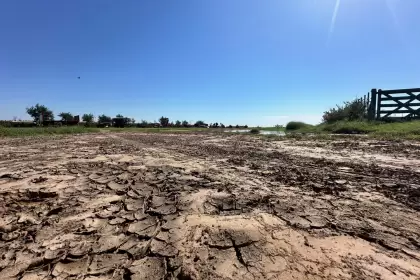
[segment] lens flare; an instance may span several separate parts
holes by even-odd
[[[335,29],[335,26],[337,17],[341,2],[341,0],[336,0],[336,2],[332,18],[329,31],[327,43],[327,47],[329,44]]]

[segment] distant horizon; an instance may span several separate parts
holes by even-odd
[[[394,89],[420,87],[419,72],[420,53],[415,49],[420,42],[420,31],[417,27],[417,12],[420,8],[420,0],[303,0],[287,1],[223,0],[201,1],[187,0],[180,2],[127,0],[122,2],[96,0],[88,1],[19,0],[0,2],[0,31],[3,39],[0,48],[0,119],[28,118],[24,108],[40,103],[57,113],[70,112],[76,115],[89,114],[114,116],[120,113],[136,120],[155,121],[163,115],[172,120],[202,121],[257,126],[285,125],[288,121],[301,121],[312,124],[320,123],[323,112],[336,105],[367,94],[372,88]]]
[[[250,127],[274,127],[277,125],[281,125],[286,126],[287,122],[283,124],[282,123],[278,123],[273,125],[268,126],[258,125],[250,125],[247,123],[226,123],[214,121],[214,122],[201,119],[194,120],[180,119],[173,119],[169,118],[169,122],[171,123],[175,123],[177,121],[186,121],[190,124],[194,124],[198,121],[202,121],[207,124],[212,124],[216,123],[223,124],[227,126],[231,125],[233,126],[238,125],[240,126],[247,125]],[[15,116],[9,119],[0,119],[0,121],[23,122],[32,122],[34,121],[31,117],[25,118],[27,119],[19,118],[13,119],[17,116]],[[142,121],[146,121],[149,123],[159,123],[159,117],[155,120],[137,119],[133,118],[135,119],[135,123],[141,123]],[[57,115],[62,112],[57,113],[53,112],[54,114],[54,120],[58,120],[62,119]],[[98,122],[98,117],[103,114],[98,114],[100,115],[94,115],[94,122]],[[78,116],[82,118],[83,114],[73,114],[73,116]],[[113,116],[107,115],[108,117],[115,118],[116,116],[117,115]],[[129,116],[124,116],[124,114],[119,113],[125,117],[132,118]],[[163,115],[160,117],[167,117]],[[81,119],[80,122],[84,122]],[[310,124],[314,124],[316,123],[312,123]],[[291,120],[294,121],[296,120]]]

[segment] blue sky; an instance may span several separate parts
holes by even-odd
[[[10,119],[14,116],[29,120],[24,108],[37,103],[45,104],[57,114],[62,111],[69,111],[75,114],[91,113],[98,115],[103,113],[113,116],[119,113],[137,119],[156,120],[163,115],[173,120],[199,120],[232,124],[265,125],[283,124],[291,120],[300,120],[317,124],[325,110],[338,103],[365,94],[372,88],[407,88],[420,86],[420,29],[418,18],[419,0],[210,0],[123,0],[73,0],[69,1],[43,0],[5,0],[0,2],[0,119]]]

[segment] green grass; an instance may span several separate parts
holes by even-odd
[[[188,128],[182,127],[155,128],[144,128],[130,127],[120,128],[111,127],[107,128],[101,128],[101,130],[104,130],[116,132],[138,132],[161,133],[177,133],[200,132],[208,132],[210,133],[227,131],[232,130],[238,130],[235,127],[231,128],[202,128],[192,127]],[[284,131],[284,128],[268,127],[250,127],[248,128],[240,128],[240,130],[250,130],[255,129],[267,131]]]
[[[410,139],[420,139],[420,121],[402,122],[386,123],[378,122],[356,121],[341,121],[330,124],[322,124],[314,126],[308,126],[297,130],[294,132],[303,133],[326,134],[366,134],[376,138],[393,139],[397,138]]]
[[[97,128],[91,128],[80,126],[64,126],[60,127],[29,127],[25,128],[21,127],[0,127],[0,137],[19,137],[26,136],[47,135],[73,134],[84,133],[98,132],[101,131]]]
[[[355,121],[351,122],[346,122],[342,121],[331,124],[309,125],[305,125],[296,130],[288,131],[288,137],[303,137],[303,134],[312,134],[316,137],[324,137],[328,138],[332,135],[366,134],[372,137],[382,139],[411,139],[420,140],[420,121],[402,122],[388,123]],[[30,127],[26,128],[20,127],[0,127],[0,137],[15,137],[45,135],[58,135],[69,134],[88,133],[105,131],[116,132],[136,132],[159,133],[192,133],[196,132],[203,133],[224,133],[227,129],[216,128],[218,129],[198,128],[137,128],[133,127],[123,128],[98,128],[78,126],[46,127]],[[257,129],[269,131],[280,131],[284,130],[283,128],[267,127]]]
[[[197,127],[187,128],[183,127],[179,128],[174,127],[162,128],[146,128],[128,127],[120,128],[111,127],[107,128],[101,128],[102,131],[123,132],[135,132],[156,133],[178,133],[199,132],[206,132],[210,131],[210,129],[204,128],[195,128]],[[218,129],[213,129],[216,130],[220,130]]]

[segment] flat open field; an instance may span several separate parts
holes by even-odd
[[[243,135],[115,133],[114,132],[53,137],[0,139],[0,279],[41,279],[133,279],[420,279],[420,145],[410,142],[381,142],[363,137],[326,141],[312,139],[275,141]]]

